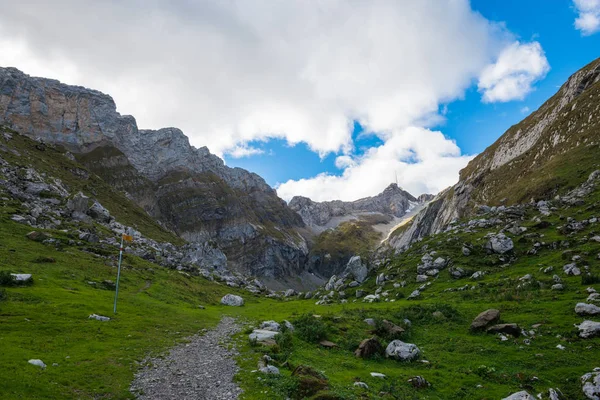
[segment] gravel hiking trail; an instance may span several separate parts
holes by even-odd
[[[217,400],[229,400],[236,399],[243,392],[233,380],[239,369],[235,362],[234,357],[239,354],[233,345],[229,350],[225,347],[231,340],[232,336],[239,332],[240,327],[233,318],[224,317],[215,328],[207,331],[202,335],[196,335],[189,338],[189,342],[179,345],[170,350],[166,356],[148,359],[149,365],[138,372],[129,390],[140,400],[176,399]]]

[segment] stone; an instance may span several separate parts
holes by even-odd
[[[493,323],[499,320],[500,316],[500,311],[496,309],[489,309],[484,311],[477,316],[475,318],[472,322],[470,328],[472,330],[481,330]]]
[[[39,242],[43,242],[43,241],[48,239],[52,237],[49,235],[43,232],[35,231],[31,231],[33,232],[29,232],[26,236],[27,238],[33,241]]]
[[[373,377],[379,378],[381,379],[385,379],[386,377],[387,376],[381,373],[376,372],[372,372],[369,374]]]
[[[555,284],[551,286],[551,289],[556,291],[560,291],[564,290],[564,285],[559,283],[560,284]]]
[[[25,282],[31,279],[32,278],[32,274],[18,274],[12,273],[10,274],[14,279],[15,281],[20,282]]]
[[[485,272],[481,271],[476,271],[476,272],[472,274],[470,278],[474,280],[482,279],[485,274]]]
[[[363,298],[363,301],[370,302],[368,303],[376,302],[380,300],[380,296],[378,295],[368,295]]]
[[[265,321],[261,323],[260,328],[262,330],[267,330],[275,332],[279,332],[280,330],[280,324],[272,320],[268,321]]]
[[[417,289],[418,290],[414,290],[407,298],[408,300],[415,299],[419,297],[420,297],[421,292]]]
[[[362,340],[354,354],[356,357],[363,358],[369,358],[375,355],[383,355],[384,351],[383,347],[377,338],[373,337],[366,339]]]
[[[46,368],[46,364],[41,360],[39,359],[32,359],[28,360],[28,363],[42,368]]]
[[[343,275],[351,276],[355,281],[359,283],[363,283],[366,279],[368,274],[368,269],[363,263],[360,256],[352,256],[348,262],[344,271]]]
[[[352,281],[348,284],[348,287],[353,288],[354,288],[360,285],[360,283],[356,281]]]
[[[92,314],[87,318],[92,319],[93,319],[104,322],[110,321],[110,318],[108,317],[95,314]]]
[[[418,376],[408,379],[408,382],[414,387],[418,389],[421,389],[426,388],[430,386],[430,383],[421,376]]]
[[[279,375],[280,373],[279,369],[276,367],[271,365],[267,365],[259,369],[259,371],[262,373],[266,374]]]
[[[470,248],[469,248],[465,246],[463,246],[462,249],[462,253],[464,256],[468,256],[472,253],[471,252]]]
[[[360,298],[364,296],[366,291],[358,289],[360,290],[356,290],[355,296],[357,297],[355,298]]]
[[[354,382],[353,386],[368,390],[369,388],[367,384],[359,381],[360,382]]]
[[[417,283],[422,283],[427,281],[428,280],[428,276],[426,275],[417,275],[416,280]]]
[[[387,320],[382,320],[381,325],[382,329],[389,335],[393,337],[396,336],[400,335],[406,331],[401,327]]]
[[[411,361],[419,357],[420,353],[419,348],[415,344],[407,343],[403,342],[399,340],[394,340],[389,343],[386,349],[386,357],[394,358],[394,359],[402,361]]]
[[[582,303],[578,303],[575,307],[575,312],[579,315],[600,315],[600,307],[597,306],[593,304]]]
[[[594,368],[594,371],[584,374],[580,379],[582,386],[582,390],[586,398],[593,400],[600,400],[600,368]]]
[[[105,208],[99,203],[99,202],[95,201],[94,202],[90,208],[88,209],[87,214],[94,219],[98,221],[107,223],[110,222],[111,218],[109,211]]]
[[[584,320],[580,325],[575,325],[579,330],[579,336],[586,339],[600,336],[600,322],[597,322],[589,320]]]
[[[566,275],[574,276],[578,276],[581,275],[581,271],[574,262],[563,266],[563,271],[564,271]]]
[[[520,327],[516,324],[512,323],[507,323],[509,324],[500,324],[494,325],[486,329],[486,332],[495,334],[500,333],[509,334],[515,337],[519,337],[521,333],[521,331]]]
[[[385,277],[384,273],[381,273],[377,276],[376,281],[376,285],[379,286],[383,286],[385,283]]]
[[[82,214],[87,212],[89,208],[89,202],[90,198],[86,196],[81,192],[77,193],[77,194],[67,201],[67,207],[72,213],[75,212],[82,213]]]
[[[370,318],[367,318],[363,321],[368,325],[374,327],[376,326],[376,323],[374,319]]]
[[[278,333],[277,331],[266,330],[262,329],[256,329],[251,333],[249,334],[249,338],[251,341],[264,342],[271,339],[274,339],[275,337]]]
[[[285,297],[291,297],[297,295],[297,292],[293,289],[289,289],[285,291],[284,296]]]
[[[521,392],[514,393],[507,397],[502,399],[503,400],[536,400],[535,398],[526,391],[519,391]]]
[[[230,294],[226,294],[221,300],[221,304],[229,306],[243,306],[244,304],[244,300],[241,296]]]
[[[293,324],[286,320],[284,320],[283,323],[287,330],[291,332],[294,332],[295,328],[294,328]]]
[[[510,251],[514,248],[514,244],[511,238],[508,237],[502,233],[492,236],[489,240],[485,247],[489,251],[499,254],[503,254]]]

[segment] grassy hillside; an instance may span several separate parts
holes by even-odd
[[[600,289],[600,243],[589,239],[600,232],[600,223],[590,224],[580,231],[570,231],[564,228],[569,217],[581,221],[600,215],[600,190],[596,189],[585,205],[560,208],[547,217],[541,217],[537,210],[529,208],[519,224],[528,230],[512,237],[515,245],[513,252],[502,255],[488,254],[484,249],[487,232],[498,232],[499,227],[474,229],[470,232],[446,233],[427,238],[376,271],[360,289],[372,294],[376,292],[375,273],[384,272],[389,279],[382,288],[390,300],[372,304],[354,300],[354,289],[344,289],[349,302],[317,307],[314,300],[293,301],[262,314],[262,318],[296,321],[297,331],[288,338],[280,338],[278,346],[267,348],[246,343],[246,351],[255,354],[254,360],[245,355],[239,359],[244,367],[239,379],[253,391],[245,398],[260,399],[298,398],[299,380],[290,374],[298,365],[308,365],[321,372],[327,379],[329,389],[314,398],[359,399],[500,399],[520,390],[547,395],[549,388],[559,388],[567,399],[583,399],[579,377],[597,367],[600,356],[600,338],[581,339],[574,325],[588,319],[599,321],[599,317],[580,317],[574,311],[575,303],[586,302],[588,286]],[[398,338],[417,345],[422,353],[419,361],[409,363],[395,361],[379,356],[369,360],[357,359],[353,353],[362,339],[377,336],[385,347],[393,337],[363,322],[364,318],[386,319],[406,329]],[[502,322],[515,323],[527,333],[518,337],[507,336],[504,342],[495,334],[469,332],[469,324],[480,312],[491,308],[500,309]],[[429,278],[430,284],[416,300],[407,300],[408,295],[423,284],[416,282],[416,267],[424,253],[434,250],[440,256],[451,260],[451,267],[443,270],[437,278]],[[260,378],[250,372],[261,354],[269,354],[283,370],[283,377]],[[308,326],[310,331],[322,334],[317,338],[333,341],[338,347],[328,349],[311,340],[297,327]],[[562,267],[578,256],[577,264],[585,272],[580,276],[566,276]],[[418,375],[426,379],[432,386],[421,389],[413,387],[407,380]],[[565,290],[552,290],[554,273],[560,277]],[[450,268],[464,269],[464,278],[456,279],[451,276]],[[477,270],[486,273],[479,281],[468,277]],[[358,380],[368,383],[368,390],[352,386]],[[388,375],[384,380],[369,376],[371,371]],[[472,248],[469,257],[462,253],[465,242]],[[405,287],[393,286],[405,281]],[[301,318],[305,314],[319,318]],[[548,267],[553,267],[552,271],[543,272]],[[410,327],[403,319],[411,320]],[[530,279],[521,279],[529,273]]]

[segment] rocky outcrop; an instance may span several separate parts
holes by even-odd
[[[410,223],[390,235],[389,245],[396,250],[403,250],[411,243],[428,235],[440,232],[455,220],[474,214],[479,204],[513,204],[553,197],[566,189],[570,189],[585,180],[585,173],[593,171],[600,144],[600,118],[597,110],[600,91],[600,59],[594,61],[571,76],[555,95],[523,121],[512,127],[493,144],[471,161],[460,173],[459,183],[437,195]],[[580,171],[566,170],[556,170],[556,165],[570,165],[575,159]]]
[[[77,86],[65,85],[55,80],[31,77],[14,68],[0,68],[0,124],[47,143],[59,144],[75,154],[76,158],[112,186],[125,192],[153,217],[188,241],[215,243],[225,254],[230,268],[242,272],[268,277],[294,276],[305,268],[308,251],[305,239],[296,232],[305,225],[300,216],[293,211],[260,176],[239,168],[228,168],[221,159],[210,153],[207,147],[197,148],[191,146],[187,137],[178,128],[167,128],[156,130],[140,130],[133,117],[119,114],[112,98],[100,92]]]

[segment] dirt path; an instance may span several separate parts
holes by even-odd
[[[238,354],[235,348],[228,350],[224,346],[240,328],[232,318],[224,317],[216,328],[212,329],[202,336],[197,335],[190,338],[190,342],[173,348],[166,357],[150,359],[151,367],[147,367],[137,373],[130,389],[140,400],[171,399],[226,400],[237,399],[242,390],[232,380],[238,369],[233,357]]]

